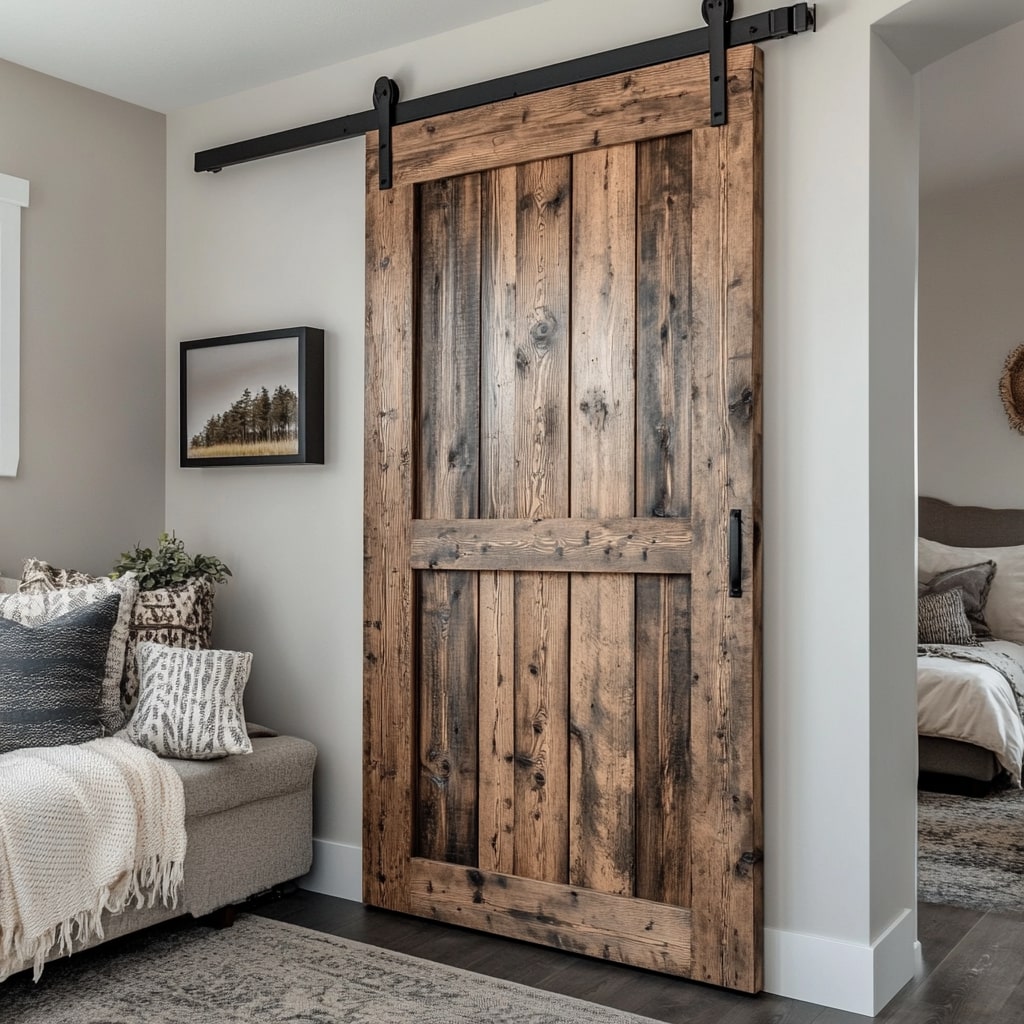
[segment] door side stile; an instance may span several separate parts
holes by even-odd
[[[413,483],[410,447],[412,434],[414,353],[414,186],[382,192],[377,188],[376,143],[368,138],[366,226],[366,271],[367,279],[364,434],[364,608],[363,651],[364,673],[363,899],[369,904],[401,911],[408,910],[407,873],[413,839],[413,738],[408,726],[408,695],[412,689],[416,659],[413,623],[414,593],[410,556]]]

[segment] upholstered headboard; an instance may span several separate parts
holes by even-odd
[[[957,506],[935,498],[920,496],[918,532],[920,536],[955,547],[996,547],[1016,545],[1024,545],[1024,509],[998,509],[976,506]]]

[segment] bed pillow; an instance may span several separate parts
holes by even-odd
[[[973,565],[960,567],[943,571],[918,584],[918,599],[927,594],[939,593],[958,588],[962,590],[964,608],[974,634],[978,639],[991,639],[992,633],[984,617],[984,610],[997,567],[995,562],[990,560]]]
[[[939,644],[969,646],[982,646],[974,635],[971,624],[966,615],[964,606],[963,591],[958,588],[948,591],[925,595],[918,600],[918,644]]]
[[[992,581],[984,611],[984,617],[994,637],[1024,644],[1024,546],[977,548],[953,547],[920,537],[918,543],[918,564],[920,577],[930,578],[938,573],[958,567],[972,565],[991,560],[996,563],[997,569]]]
[[[125,675],[122,686],[122,709],[127,719],[132,715],[138,698],[140,680],[137,652],[139,646],[145,642],[186,649],[209,649],[211,641],[214,591],[214,585],[209,579],[196,578],[172,587],[139,592],[134,608],[126,652]]]
[[[129,610],[130,619],[119,698],[122,721],[131,716],[136,703],[139,683],[135,652],[138,642],[147,641],[193,649],[210,647],[212,630],[214,586],[209,579],[196,578],[171,587],[138,591],[134,606]],[[93,577],[73,569],[60,569],[40,559],[30,558],[23,565],[21,592],[38,593],[58,590],[84,582],[109,581],[106,577]],[[135,574],[127,573],[120,580]]]
[[[248,754],[253,750],[245,727],[242,696],[251,669],[252,653],[217,650],[191,650],[144,641],[138,645],[137,654],[140,684],[137,706],[121,736],[162,756],[192,760],[209,760],[233,754]]]
[[[0,617],[25,625],[37,625],[67,613],[96,603],[113,594],[119,598],[116,620],[110,634],[100,701],[100,712],[105,734],[110,735],[123,726],[124,718],[121,708],[121,685],[124,672],[132,611],[138,594],[138,584],[134,574],[128,574],[117,580],[101,578],[86,585],[46,591],[0,595]]]
[[[97,601],[42,622],[27,624],[0,617],[0,754],[22,748],[82,743],[102,736],[104,727],[101,715],[101,691],[105,676],[110,639],[122,598],[116,591]]]
[[[29,558],[24,561],[19,589],[23,593],[40,593],[87,585],[106,577],[97,577],[75,569],[60,569],[43,560],[35,558]]]

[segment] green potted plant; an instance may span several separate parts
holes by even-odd
[[[184,543],[172,533],[160,533],[155,551],[137,544],[131,551],[123,552],[109,575],[115,579],[131,571],[137,576],[140,590],[132,611],[126,655],[125,676],[122,685],[122,708],[127,716],[131,715],[137,700],[139,682],[135,653],[138,643],[146,641],[186,648],[208,648],[211,644],[215,584],[224,582],[233,573],[220,558],[201,554],[189,555],[185,550]]]
[[[146,591],[175,587],[193,579],[207,579],[214,583],[223,583],[232,574],[226,563],[215,557],[202,554],[190,555],[185,551],[184,542],[171,533],[164,532],[159,535],[156,551],[150,548],[143,548],[138,544],[129,552],[122,552],[110,575],[113,580],[132,570],[136,573],[140,589]]]

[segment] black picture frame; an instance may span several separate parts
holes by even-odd
[[[324,330],[315,327],[301,326],[181,342],[179,369],[179,445],[180,467],[241,466],[324,463]]]

